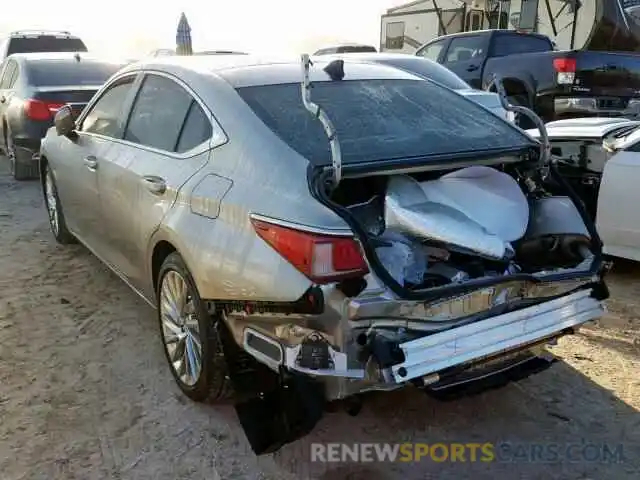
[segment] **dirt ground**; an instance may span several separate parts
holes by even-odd
[[[232,409],[197,405],[184,398],[174,384],[164,358],[153,312],[82,246],[58,247],[50,234],[38,182],[15,182],[8,176],[6,160],[0,158],[0,480],[191,479],[464,479],[637,479],[640,466],[640,265],[618,263],[610,277],[612,296],[607,317],[573,337],[564,339],[552,351],[563,360],[547,371],[506,388],[451,403],[440,403],[412,390],[374,396],[355,419],[341,412],[328,414],[310,436],[269,456],[256,458],[249,449]],[[608,444],[612,449],[622,443],[624,462],[612,464],[590,461],[555,463],[521,461],[488,463],[385,463],[346,465],[311,463],[310,442],[504,442],[519,444]]]

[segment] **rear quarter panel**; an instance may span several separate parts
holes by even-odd
[[[337,215],[312,198],[307,185],[307,161],[287,146],[260,121],[227,82],[211,80],[200,85],[194,85],[225,131],[229,140],[226,144],[212,150],[208,164],[181,189],[178,200],[153,238],[149,250],[162,239],[176,246],[185,259],[195,279],[202,297],[215,300],[241,299],[275,301],[296,301],[311,286],[311,282],[255,234],[249,215],[255,213],[296,224],[340,232],[349,233],[348,227]]]

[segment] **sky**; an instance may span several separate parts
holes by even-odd
[[[259,54],[299,54],[339,42],[355,42],[371,44],[378,47],[380,32],[380,16],[389,8],[407,3],[409,0],[188,0],[177,1],[125,0],[86,0],[62,3],[45,0],[25,0],[21,2],[11,2],[11,8],[2,9],[0,17],[0,36],[12,30],[27,29],[63,29],[82,37],[90,50],[100,55],[107,54],[136,58],[158,48],[175,48],[175,33],[180,13],[185,12],[191,26],[194,50],[234,49]]]

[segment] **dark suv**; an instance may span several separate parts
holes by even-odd
[[[38,176],[38,157],[41,139],[52,125],[55,112],[63,105],[70,104],[75,114],[79,113],[108,78],[124,65],[90,58],[78,53],[27,53],[11,55],[7,58],[0,73],[0,143],[10,160],[14,179],[22,180]]]
[[[83,41],[78,37],[73,35],[67,31],[40,31],[22,30],[13,32],[0,41],[0,66],[9,55],[17,53],[58,52],[86,52],[87,48]]]

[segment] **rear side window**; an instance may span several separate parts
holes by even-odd
[[[20,53],[66,52],[87,51],[85,44],[78,38],[62,37],[58,37],[54,35],[42,35],[31,37],[14,37],[9,40],[9,43],[7,55]]]
[[[17,67],[16,63],[14,61],[8,60],[3,70],[2,75],[0,79],[0,89],[6,89],[11,88],[13,79],[15,78]]]
[[[521,53],[538,52],[543,52],[553,50],[550,42],[542,38],[521,34],[507,35],[500,34],[495,37],[493,48],[493,56],[497,57],[517,54]]]
[[[120,138],[123,126],[123,108],[133,85],[134,78],[130,77],[117,83],[107,90],[94,105],[82,122],[82,131],[106,136],[116,138]]]
[[[26,72],[29,84],[35,86],[81,86],[85,85],[94,86],[100,86],[123,66],[119,64],[104,63],[70,60],[68,61],[35,61],[28,64]]]
[[[183,153],[196,147],[201,144],[212,136],[212,126],[206,114],[197,102],[193,100],[190,107],[179,138],[176,150],[179,153]]]
[[[486,42],[486,38],[482,36],[464,36],[452,39],[446,55],[446,63],[452,63],[486,57],[486,52],[485,48]]]
[[[162,76],[150,74],[146,76],[133,107],[125,134],[124,139],[142,145],[169,152],[185,152],[202,143],[212,135],[211,125],[206,115],[191,95],[182,87],[171,79]]]
[[[343,162],[352,163],[418,157],[530,145],[532,141],[523,133],[478,105],[456,93],[433,83],[417,80],[353,80],[337,82],[318,82],[313,85],[313,101],[325,109],[335,125],[342,146]],[[261,120],[288,145],[313,163],[325,164],[330,161],[329,144],[321,124],[303,106],[300,94],[300,87],[298,83],[237,88],[239,94]]]

